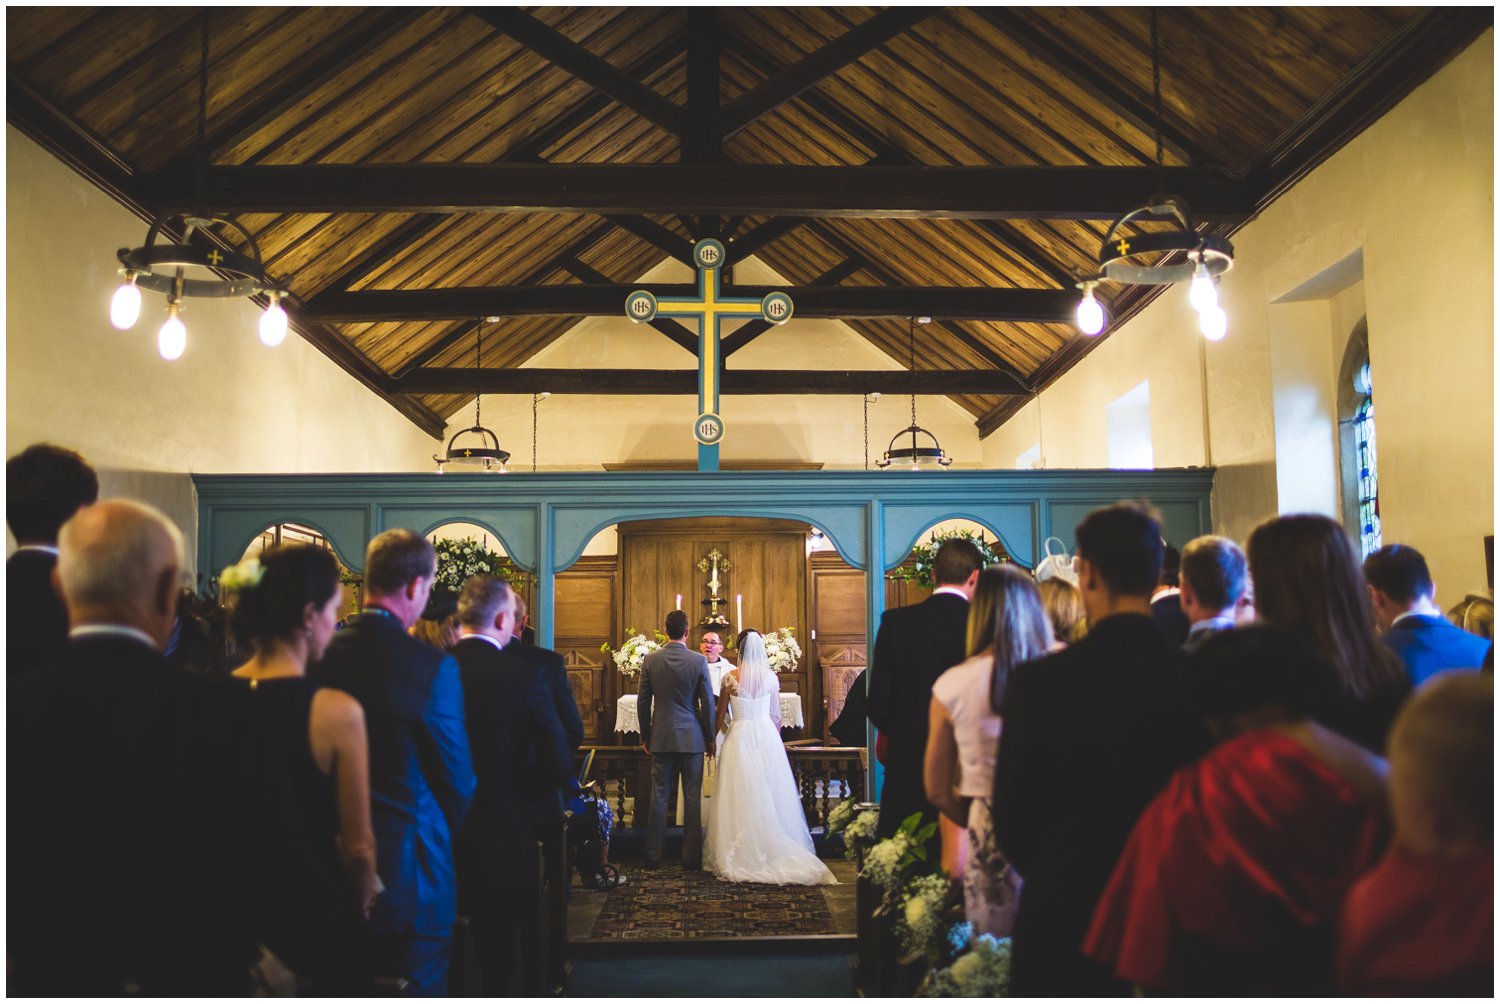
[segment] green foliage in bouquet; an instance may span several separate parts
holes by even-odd
[[[508,558],[491,550],[474,538],[444,538],[434,542],[437,559],[437,570],[433,588],[458,593],[466,579],[478,574],[491,574],[504,578],[513,588],[522,589],[531,579],[530,575],[512,564]]]
[[[969,540],[979,548],[985,566],[1007,562],[1008,558],[996,551],[989,541],[968,530],[956,529],[945,532],[933,540],[917,544],[912,551],[914,562],[910,564],[904,563],[888,574],[890,579],[900,581],[912,581],[922,588],[934,589],[933,569],[937,551],[942,542],[949,539],[958,538]]]

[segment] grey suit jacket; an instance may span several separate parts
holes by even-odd
[[[701,654],[690,650],[682,643],[672,642],[646,656],[640,677],[638,711],[642,737],[652,752],[702,753],[706,750],[713,737],[715,706],[706,661]]]

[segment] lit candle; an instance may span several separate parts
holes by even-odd
[[[742,594],[736,594],[736,625],[740,630],[744,629],[742,601]]]
[[[676,594],[676,597],[674,609],[682,609],[682,594]]]

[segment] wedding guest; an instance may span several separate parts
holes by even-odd
[[[478,782],[473,804],[456,841],[461,908],[472,922],[481,969],[482,993],[486,996],[508,996],[522,926],[534,927],[534,912],[527,908],[537,902],[537,841],[549,835],[536,831],[535,802],[551,800],[573,772],[573,750],[566,739],[543,668],[520,658],[506,643],[512,639],[515,615],[514,593],[500,577],[478,574],[465,582],[456,601],[463,634],[451,651],[460,668],[468,734]],[[529,961],[538,958],[534,948],[524,955]]]
[[[1457,604],[1448,611],[1446,616],[1453,625],[1469,633],[1487,640],[1493,640],[1494,603],[1490,597],[1476,593],[1469,593]]]
[[[251,991],[247,971],[258,955],[257,933],[246,905],[258,849],[249,839],[248,784],[241,752],[248,745],[241,696],[226,680],[210,680],[167,668],[160,653],[173,624],[183,552],[182,535],[160,512],[139,503],[113,499],[80,509],[61,529],[57,572],[73,629],[56,663],[45,673],[11,679],[8,688],[8,917],[7,929],[8,993],[29,996],[245,996]]]
[[[1376,638],[1370,598],[1354,544],[1338,523],[1322,515],[1304,514],[1275,517],[1259,525],[1250,535],[1247,551],[1257,591],[1257,611],[1262,622],[1286,629],[1310,645],[1314,652],[1333,667],[1340,684],[1338,692],[1314,718],[1378,753],[1384,750],[1386,733],[1411,685],[1404,666],[1396,655]]]
[[[1085,954],[1146,993],[1179,996],[1324,996],[1330,994],[1335,924],[1341,902],[1355,880],[1377,860],[1387,839],[1384,761],[1308,716],[1335,681],[1329,668],[1292,635],[1269,627],[1248,627],[1208,638],[1200,649],[1190,688],[1219,745],[1197,762],[1180,769],[1140,816],[1097,906],[1085,943]]]
[[[405,980],[412,996],[444,996],[457,906],[451,838],[464,817],[476,786],[464,720],[458,664],[448,655],[410,637],[406,632],[425,607],[436,569],[435,550],[425,538],[409,530],[392,529],[372,539],[365,554],[364,610],[335,634],[313,676],[314,682],[352,694],[363,706],[370,754],[372,801],[379,878],[385,887],[371,912],[371,930],[375,937],[377,977]]]
[[[1452,669],[1478,669],[1485,661],[1492,642],[1451,625],[1434,603],[1435,587],[1424,558],[1415,548],[1393,543],[1378,549],[1365,558],[1363,568],[1376,619],[1383,631],[1381,639],[1404,663],[1413,686],[1419,686],[1436,673]]]
[[[941,811],[950,826],[943,829],[945,870],[962,878],[966,916],[976,933],[1007,937],[1011,934],[1022,881],[996,845],[993,832],[993,768],[1002,722],[993,709],[1002,702],[1007,679],[1015,666],[1049,653],[1053,634],[1031,576],[1009,565],[984,568],[978,580],[969,613],[967,646],[972,656],[941,675],[933,686],[925,767],[925,787],[928,800]],[[955,837],[965,842],[962,849],[952,845]]]
[[[934,593],[921,603],[886,611],[882,617],[870,666],[867,704],[870,721],[887,737],[886,768],[877,833],[883,838],[892,835],[913,812],[934,820],[938,812],[926,798],[923,778],[932,685],[945,670],[963,661],[969,604],[985,559],[976,544],[962,537],[951,537],[940,543],[933,564]],[[936,862],[941,845],[934,839],[929,860]]]
[[[1151,606],[1152,616],[1159,628],[1172,644],[1179,646],[1186,642],[1190,623],[1180,603],[1180,554],[1174,546],[1164,543],[1164,557],[1157,587],[1153,594]]]
[[[1193,651],[1212,636],[1238,626],[1235,613],[1245,589],[1247,563],[1243,551],[1232,541],[1222,537],[1209,535],[1197,538],[1188,544],[1183,551],[1180,572],[1180,603],[1190,625],[1185,648]]]
[[[232,629],[255,654],[230,675],[248,691],[252,741],[254,834],[262,853],[253,902],[264,942],[298,978],[299,995],[351,995],[373,993],[373,960],[364,924],[377,895],[375,838],[371,823],[368,751],[364,713],[358,701],[343,691],[319,687],[306,677],[307,665],[320,658],[332,639],[342,598],[337,563],[330,553],[309,544],[273,547],[225,572],[220,582],[234,597]]]
[[[1091,512],[1076,529],[1079,584],[1091,626],[1088,636],[1065,650],[1012,669],[999,712],[1004,724],[995,768],[994,825],[998,846],[1025,880],[1012,947],[1012,988],[1015,995],[1113,995],[1126,989],[1110,972],[1082,955],[1080,948],[1096,903],[1135,820],[1176,769],[1206,749],[1207,736],[1187,694],[1190,658],[1166,640],[1151,618],[1151,596],[1159,577],[1163,548],[1159,522],[1146,507],[1124,503]]]
[[[68,637],[67,613],[54,581],[58,550],[57,544],[60,527],[82,507],[96,502],[99,484],[93,468],[75,451],[40,443],[7,460],[6,519],[18,549],[7,559],[7,674],[36,670],[59,655]]]
[[[433,588],[420,618],[409,628],[409,633],[415,638],[441,650],[450,650],[460,637],[461,628],[457,614],[458,594],[446,589]]]
[[[1395,834],[1394,844],[1379,865],[1356,883],[1343,907],[1337,966],[1339,991],[1351,996],[1491,997],[1494,989],[1493,829],[1494,786],[1493,677],[1487,674],[1439,673],[1419,689],[1399,714],[1390,736],[1390,785]]]
[[[1081,594],[1076,585],[1060,577],[1051,577],[1038,583],[1039,594],[1050,623],[1052,635],[1051,650],[1056,651],[1076,642],[1087,633],[1088,625]]]

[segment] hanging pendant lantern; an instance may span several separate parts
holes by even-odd
[[[882,470],[889,469],[894,465],[909,466],[911,470],[932,469],[947,469],[953,461],[942,448],[935,434],[917,425],[915,380],[916,368],[914,340],[915,317],[909,319],[909,344],[913,391],[911,395],[911,425],[894,436],[881,458],[876,461],[876,466]],[[896,445],[906,436],[910,437],[909,445]],[[919,441],[921,435],[931,442],[930,447]]]
[[[510,458],[510,453],[500,448],[499,440],[494,432],[482,426],[480,412],[482,392],[481,374],[483,326],[486,320],[492,324],[498,322],[499,317],[488,317],[476,326],[476,410],[474,426],[457,432],[449,441],[444,456],[433,455],[438,474],[444,474],[446,464],[475,465],[487,472],[502,474],[507,473],[506,464]],[[459,438],[470,434],[476,438],[462,447],[458,445]]]

